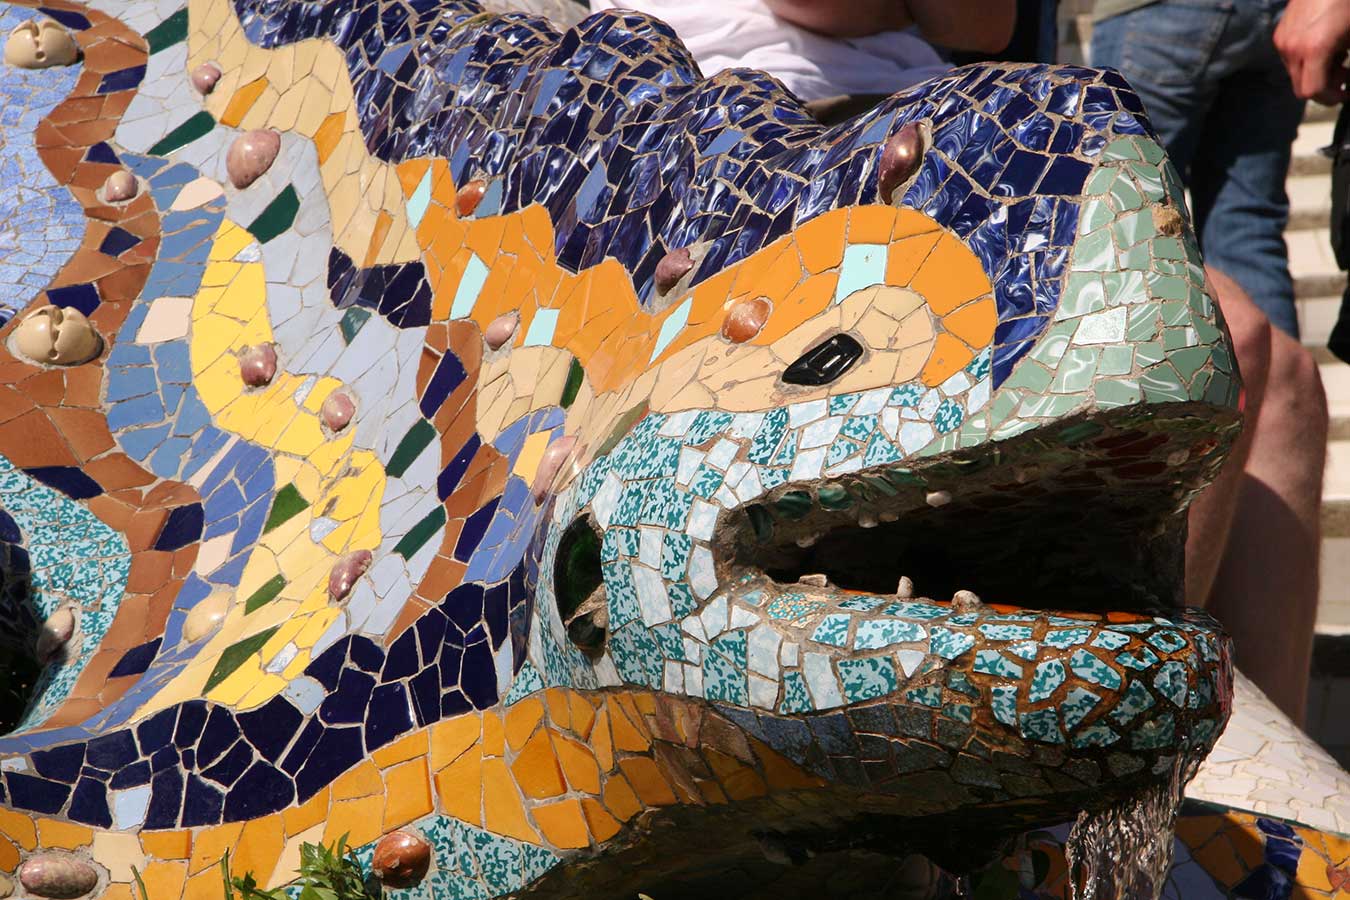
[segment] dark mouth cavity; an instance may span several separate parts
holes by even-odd
[[[724,522],[722,556],[734,573],[761,572],[782,586],[810,589],[824,582],[841,589],[878,594],[895,594],[903,576],[912,582],[914,596],[946,601],[961,591],[972,592],[984,602],[1041,610],[1141,613],[1175,608],[1181,604],[1184,516],[1175,513],[1178,500],[1167,486],[1141,486],[1132,492],[1104,492],[1100,484],[1079,484],[1062,471],[1041,472],[1032,467],[990,466],[947,479],[921,477],[906,469],[868,472],[836,482],[794,487],[733,512]],[[950,493],[936,486],[950,483]]]

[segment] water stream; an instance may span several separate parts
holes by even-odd
[[[1169,777],[1110,808],[1095,813],[1081,812],[1072,828],[1065,846],[1072,900],[1159,900],[1173,859],[1175,825],[1184,787],[1194,775],[1202,758],[1181,752],[1171,766]]]

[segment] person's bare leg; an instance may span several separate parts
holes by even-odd
[[[1268,370],[1255,420],[1248,422],[1247,455],[1240,479],[1225,471],[1218,486],[1232,497],[1203,498],[1192,518],[1193,533],[1187,547],[1211,553],[1222,536],[1210,530],[1222,527],[1223,504],[1232,504],[1231,519],[1207,606],[1233,636],[1237,665],[1296,723],[1303,723],[1319,582],[1320,509],[1327,434],[1327,404],[1315,361],[1301,345],[1280,330],[1268,329]],[[1259,327],[1239,336],[1250,301],[1235,284],[1219,275],[1213,282],[1234,333],[1241,367],[1244,348],[1254,361],[1258,359]]]
[[[1207,268],[1207,279],[1228,325],[1244,386],[1243,401],[1244,427],[1219,476],[1192,504],[1188,518],[1189,531],[1186,549],[1185,592],[1188,604],[1202,607],[1208,605],[1217,573],[1225,551],[1238,500],[1245,467],[1264,396],[1270,361],[1271,326],[1267,318],[1234,281],[1215,269]]]

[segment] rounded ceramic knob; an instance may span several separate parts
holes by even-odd
[[[373,852],[371,869],[385,887],[399,889],[412,887],[421,881],[429,870],[431,851],[429,843],[419,835],[407,830],[400,829],[383,836]]]
[[[105,181],[102,189],[103,199],[109,203],[119,203],[127,201],[135,197],[139,190],[139,185],[134,175],[126,169],[120,169],[110,174]]]
[[[667,253],[657,264],[654,277],[655,286],[659,294],[665,294],[672,290],[679,280],[693,268],[694,262],[688,248],[680,248]]]
[[[332,432],[339,432],[346,428],[354,416],[356,405],[353,397],[348,391],[341,389],[332,392],[324,401],[320,409],[320,417],[324,426]]]
[[[883,149],[879,165],[878,188],[881,202],[890,203],[893,192],[916,173],[921,163],[924,153],[924,144],[922,132],[916,123],[909,123],[904,126],[889,139]]]
[[[102,347],[102,341],[92,323],[77,308],[48,305],[36,309],[22,320],[16,328],[13,335],[14,347],[18,353],[34,362],[59,365],[75,365],[89,361],[98,355]]]
[[[277,372],[277,357],[275,349],[272,344],[262,344],[248,347],[238,354],[241,378],[245,385],[252,387],[261,387],[270,384]]]
[[[485,181],[479,179],[468,182],[456,192],[456,207],[459,217],[467,217],[475,211],[485,195],[487,186]]]
[[[518,313],[513,311],[497,317],[490,322],[484,332],[484,340],[488,347],[494,351],[499,349],[511,340],[519,325],[520,317]]]
[[[189,76],[193,86],[200,94],[205,95],[211,92],[222,75],[222,71],[215,63],[206,62],[196,67]]]
[[[18,868],[19,881],[30,894],[54,900],[71,900],[90,893],[97,885],[98,873],[89,863],[77,857],[63,854],[41,854],[28,859]]]
[[[16,67],[34,69],[74,64],[79,58],[79,48],[71,33],[53,19],[27,21],[15,27],[11,32],[5,44],[4,55],[5,62]]]
[[[216,592],[203,599],[193,606],[184,619],[183,636],[187,642],[192,643],[214,632],[226,617],[230,603],[229,594],[222,592]]]
[[[338,559],[330,573],[328,592],[331,600],[337,602],[346,598],[359,578],[366,572],[372,562],[372,553],[368,550],[359,550],[345,554]]]
[[[247,132],[235,139],[228,151],[226,161],[227,172],[231,182],[237,189],[244,189],[252,184],[271,167],[280,150],[280,134],[274,130],[259,129]]]
[[[570,457],[578,440],[571,436],[564,436],[550,444],[543,453],[532,483],[532,493],[536,504],[541,503],[550,491],[554,482],[565,463]]]
[[[57,608],[44,622],[36,646],[36,652],[39,662],[46,664],[56,658],[73,637],[76,621],[74,610],[69,605]]]
[[[760,332],[767,320],[771,311],[771,306],[768,300],[763,298],[746,298],[736,302],[728,313],[723,323],[721,333],[726,339],[735,343],[741,343],[751,340]]]

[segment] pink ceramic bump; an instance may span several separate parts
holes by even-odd
[[[358,550],[342,555],[331,569],[328,587],[329,598],[334,602],[340,602],[348,596],[357,581],[368,569],[373,558],[370,550]]]
[[[499,316],[490,322],[484,332],[484,339],[488,347],[493,350],[499,349],[511,340],[519,325],[520,317],[518,313],[513,311]]]
[[[356,404],[351,394],[342,388],[331,393],[324,401],[320,409],[320,417],[324,426],[332,432],[342,431],[351,421],[356,410]]]
[[[124,169],[120,169],[110,174],[104,183],[102,191],[103,199],[109,203],[117,203],[124,202],[133,198],[137,195],[139,188],[136,178],[132,173]]]
[[[689,248],[680,248],[667,253],[658,263],[654,275],[656,290],[661,294],[667,293],[677,284],[679,280],[693,268],[694,263]]]
[[[419,835],[407,830],[400,829],[385,835],[376,846],[372,858],[371,869],[385,887],[399,889],[412,887],[421,881],[429,869],[431,848],[428,842]]]
[[[257,129],[239,136],[231,145],[227,154],[226,163],[227,172],[231,182],[238,189],[247,188],[272,166],[280,150],[280,134],[274,130]]]
[[[31,857],[20,866],[18,873],[20,882],[29,894],[53,900],[70,900],[87,894],[96,888],[99,873],[87,862],[70,854],[53,854],[49,853]]]
[[[201,95],[209,94],[214,88],[222,74],[221,70],[216,64],[208,62],[198,66],[191,72],[190,79],[193,86]]]
[[[261,344],[245,348],[238,356],[240,368],[241,379],[248,387],[261,387],[270,384],[277,371],[277,357],[275,349],[271,344]]]
[[[893,191],[914,175],[922,161],[924,150],[924,142],[922,133],[916,123],[909,123],[904,126],[889,139],[883,149],[879,163],[878,188],[881,202],[890,203]]]
[[[551,490],[554,482],[565,463],[569,458],[577,442],[576,437],[564,436],[548,446],[542,456],[532,484],[532,493],[536,504],[541,503]]]

